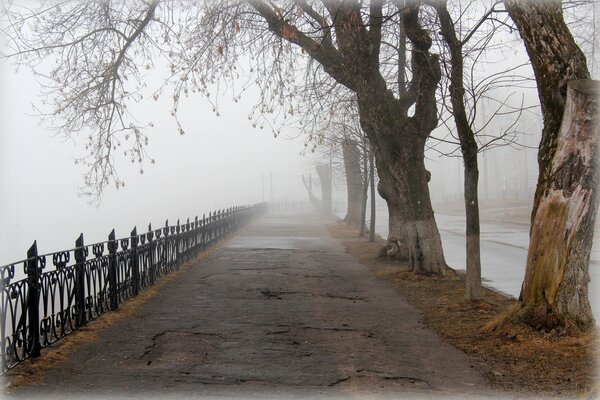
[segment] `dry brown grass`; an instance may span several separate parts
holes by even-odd
[[[464,273],[448,278],[436,278],[420,276],[406,271],[406,267],[400,263],[378,257],[380,248],[385,243],[380,237],[374,244],[357,237],[357,230],[351,226],[341,222],[330,226],[330,232],[342,241],[348,252],[370,267],[378,277],[390,281],[410,303],[423,313],[423,322],[450,343],[460,349],[479,358],[488,365],[490,371],[486,374],[491,385],[499,389],[528,393],[575,396],[594,399],[598,392],[597,376],[598,340],[598,330],[582,333],[558,331],[542,332],[533,330],[521,324],[507,323],[506,315],[512,313],[517,305],[516,300],[489,289],[485,289],[483,300],[470,303],[464,299]]]
[[[212,252],[222,246],[223,242],[218,243],[209,250],[184,264],[176,271],[161,278],[153,285],[144,289],[135,297],[131,298],[120,304],[117,310],[109,312],[90,322],[85,326],[73,332],[63,339],[46,348],[42,349],[41,357],[28,359],[9,371],[5,376],[4,391],[9,387],[15,387],[20,385],[40,382],[43,377],[43,373],[49,369],[58,367],[83,346],[98,340],[101,334],[109,327],[123,320],[130,318],[140,318],[138,312],[141,306],[153,299],[163,288],[178,279],[180,275],[193,266],[198,264]]]

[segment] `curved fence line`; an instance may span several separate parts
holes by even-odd
[[[119,304],[131,297],[135,296],[144,288],[154,284],[157,279],[178,269],[180,265],[196,256],[227,235],[235,231],[266,210],[266,202],[251,206],[236,207],[218,211],[191,222],[169,226],[167,219],[164,227],[153,230],[150,224],[147,233],[138,234],[135,227],[129,237],[117,239],[113,228],[108,241],[85,245],[83,234],[76,240],[76,248],[38,256],[36,241],[28,251],[26,259],[0,267],[0,347],[1,375],[27,358],[39,357],[41,350],[109,311],[117,309]],[[27,277],[13,282],[15,272],[20,266]]]

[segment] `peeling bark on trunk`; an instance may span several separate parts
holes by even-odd
[[[549,313],[555,316],[559,322],[573,323],[583,326],[592,326],[594,321],[588,299],[589,261],[598,204],[598,165],[599,131],[600,83],[588,80],[569,82],[566,108],[556,144],[556,150],[549,169],[549,174],[552,178],[551,186],[540,199],[531,232],[526,273],[520,300],[526,305],[545,304]]]
[[[533,223],[540,199],[551,185],[550,165],[556,148],[558,135],[564,111],[568,81],[583,79],[590,79],[585,57],[575,42],[563,18],[561,0],[532,1],[514,0],[506,0],[505,5],[522,38],[531,61],[537,84],[538,94],[542,110],[544,124],[538,153],[539,175],[531,218]]]
[[[321,212],[325,215],[332,215],[332,194],[331,179],[329,165],[325,164],[316,165],[316,169],[321,185]]]
[[[342,142],[342,148],[347,188],[347,211],[344,220],[359,225],[361,222],[361,209],[363,201],[363,193],[362,191],[363,177],[360,164],[360,151],[355,141],[348,139]]]
[[[589,258],[598,203],[597,189],[598,103],[598,83],[572,81],[590,79],[585,57],[575,42],[564,21],[560,1],[532,2],[506,0],[505,4],[522,37],[534,70],[543,115],[544,125],[538,154],[539,174],[533,209],[526,273],[520,296],[525,322],[535,326],[569,325],[592,326],[593,320],[587,295]]]

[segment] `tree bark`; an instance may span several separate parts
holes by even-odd
[[[477,300],[482,298],[481,267],[480,244],[480,221],[478,199],[478,182],[479,174],[477,162],[477,146],[475,143],[475,148],[467,152],[463,151],[464,167],[464,196],[466,219],[466,259],[467,263],[466,268],[466,285],[465,298],[468,300]]]
[[[372,129],[371,123],[364,122],[365,130],[371,135],[379,137],[379,142],[386,145],[373,148],[379,177],[378,192],[387,203],[389,214],[389,231],[385,249],[387,256],[408,261],[408,269],[416,273],[428,275],[432,274],[443,275],[449,271],[444,258],[440,237],[430,200],[428,185],[430,174],[425,168],[424,157],[425,136],[420,131],[421,127],[409,119],[405,120],[394,116],[395,120],[402,125],[407,137],[414,140],[402,140],[403,137],[386,134],[386,125],[380,125]],[[377,106],[375,111],[382,109]]]
[[[531,218],[530,243],[525,277],[520,297],[525,322],[535,327],[574,324],[586,327],[593,326],[593,321],[587,293],[589,261],[595,218],[598,206],[597,185],[597,158],[598,125],[597,84],[569,81],[590,79],[585,57],[575,42],[564,21],[560,1],[532,2],[505,0],[506,7],[520,33],[531,61],[537,83],[544,124],[538,155],[539,175]]]
[[[316,169],[321,185],[321,211],[323,214],[328,216],[332,214],[332,191],[330,171],[329,165],[325,164],[316,165]]]
[[[367,172],[368,171],[367,156],[367,138],[363,136],[362,151],[362,155],[363,171],[365,171],[361,185],[361,209],[359,229],[359,237],[364,237],[366,229],[366,209],[368,188],[369,180]]]
[[[526,273],[520,299],[524,304],[537,307],[541,304],[548,314],[552,316],[556,323],[567,324],[574,323],[581,326],[593,326],[594,321],[588,297],[589,269],[589,260],[599,199],[597,186],[599,175],[598,161],[599,135],[600,83],[588,80],[569,82],[566,108],[556,144],[556,150],[548,172],[552,178],[551,187],[541,196],[531,231]]]
[[[375,172],[373,152],[369,150],[369,164],[370,186],[370,207],[371,205],[370,214],[369,242],[374,242],[375,238],[376,210],[376,202],[375,195],[376,197],[375,188]]]
[[[388,256],[408,260],[408,269],[416,273],[443,275],[450,271],[445,261],[440,237],[431,204],[428,183],[431,174],[425,169],[424,158],[425,143],[431,132],[437,125],[437,113],[436,90],[441,76],[438,56],[430,53],[431,37],[419,24],[417,7],[411,6],[404,9],[404,25],[407,36],[412,44],[412,80],[404,96],[398,99],[386,88],[384,80],[377,74],[366,81],[368,85],[358,87],[357,95],[361,125],[369,139],[380,179],[378,186],[379,193],[386,201],[389,212],[389,231],[385,252]],[[413,116],[408,116],[408,110],[414,104],[415,108]]]
[[[433,3],[440,19],[441,33],[449,49],[451,66],[449,79],[450,83],[450,97],[454,119],[458,135],[464,162],[464,199],[466,218],[466,281],[465,299],[470,300],[476,300],[482,298],[481,277],[480,236],[480,228],[478,198],[478,181],[479,175],[477,158],[478,148],[474,133],[468,121],[464,99],[465,93],[463,76],[464,74],[463,43],[457,38],[453,22],[447,9],[445,1],[439,2]]]
[[[363,177],[360,162],[360,151],[356,142],[350,139],[342,140],[342,149],[346,179],[347,189],[347,211],[344,220],[360,226],[361,216],[361,210],[363,199],[362,185]]]
[[[567,83],[572,80],[585,79],[590,79],[585,56],[575,42],[563,18],[561,0],[534,1],[506,0],[505,5],[521,36],[532,64],[537,86],[543,117],[543,130],[538,153],[539,175],[531,218],[532,225],[540,199],[552,184],[552,178],[549,172],[556,148],[558,135],[564,111],[567,89]]]

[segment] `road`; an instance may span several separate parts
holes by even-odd
[[[113,398],[175,398],[179,397],[228,398],[369,398],[400,394],[412,398],[439,398],[443,396],[481,398],[492,393],[483,374],[490,369],[444,342],[420,322],[421,316],[389,282],[377,279],[371,270],[357,262],[328,232],[319,220],[308,215],[270,215],[253,223],[203,259],[184,269],[131,317],[120,320],[97,334],[96,340],[86,344],[62,363],[55,365],[32,383],[16,389],[12,395],[22,398],[78,398],[98,395]]]

